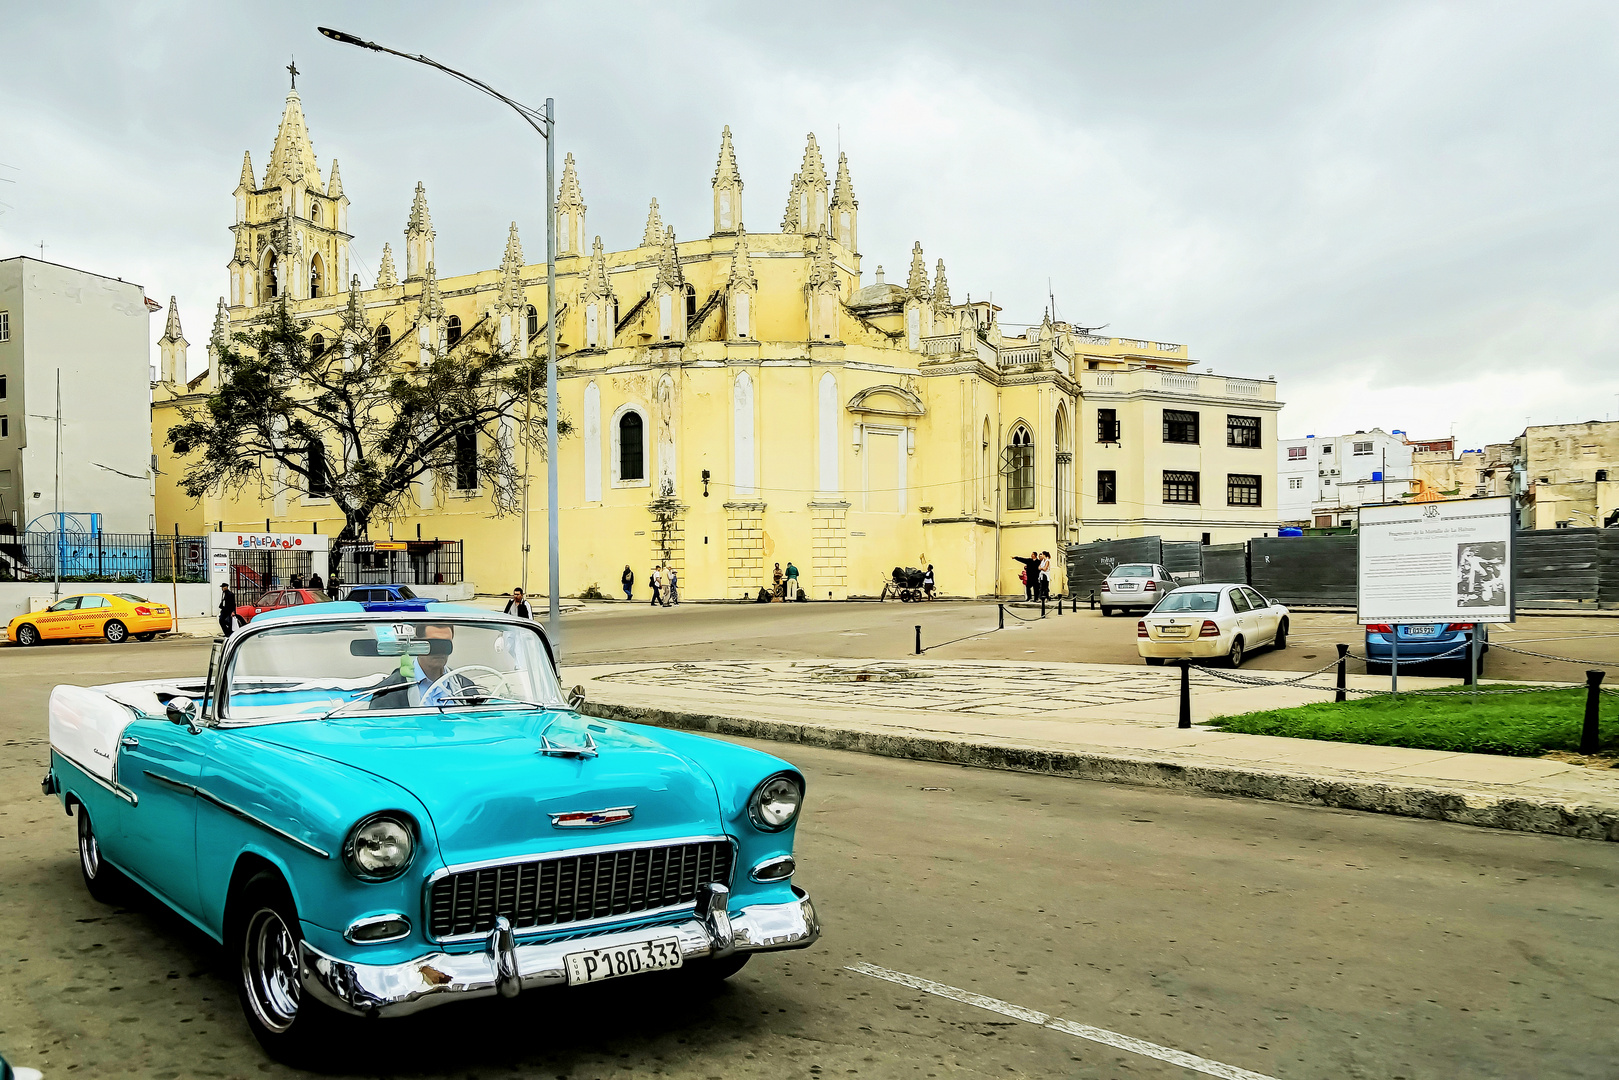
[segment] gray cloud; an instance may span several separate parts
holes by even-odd
[[[636,243],[651,196],[682,236],[705,233],[719,127],[734,129],[752,227],[774,230],[808,130],[848,152],[860,205],[864,269],[903,273],[913,239],[947,263],[956,295],[995,296],[1009,322],[1038,321],[1050,285],[1063,316],[1138,336],[1188,342],[1202,364],[1281,380],[1287,434],[1382,426],[1460,435],[1470,444],[1513,436],[1522,424],[1616,413],[1615,331],[1619,329],[1615,197],[1619,9],[1606,5],[1311,4],[779,5],[287,4],[258,8],[229,5],[40,6],[8,14],[8,61],[0,76],[2,162],[0,254],[29,253],[142,282],[158,300],[175,292],[198,355],[225,278],[231,198],[244,148],[262,171],[280,114],[289,53],[299,56],[301,94],[323,170],[340,158],[360,264],[373,270],[383,241],[399,242],[414,182],[426,182],[445,275],[494,266],[515,217],[531,258],[543,248],[542,144],[501,107],[425,68],[328,43],[313,31],[320,20],[468,69],[528,103],[558,98],[560,148],[578,158],[591,227],[611,249]]]

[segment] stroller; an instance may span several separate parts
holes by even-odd
[[[903,602],[910,602],[924,599],[924,591],[925,571],[915,568],[906,568],[894,567],[885,592],[896,596]]]

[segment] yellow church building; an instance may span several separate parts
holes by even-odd
[[[1059,568],[1064,544],[1142,534],[1222,544],[1276,532],[1275,382],[1195,372],[1186,345],[1100,335],[1049,319],[1017,336],[1002,333],[994,304],[953,299],[942,259],[930,267],[918,242],[902,279],[862,281],[859,208],[845,154],[831,171],[811,134],[777,229],[767,232],[745,213],[744,183],[729,128],[720,137],[708,234],[680,239],[653,198],[639,243],[610,251],[587,231],[585,185],[571,154],[563,167],[556,202],[559,401],[576,432],[559,446],[561,592],[616,594],[624,565],[634,568],[640,597],[652,564],[674,565],[687,598],[742,598],[769,584],[774,564],[796,563],[811,598],[877,595],[894,566],[933,566],[943,593],[976,596],[1022,592],[1013,556],[1049,550]],[[234,252],[210,340],[210,370],[187,381],[184,337],[172,305],[153,397],[158,529],[193,533],[219,529],[338,533],[344,517],[329,499],[287,490],[262,498],[215,493],[195,502],[178,489],[185,463],[164,441],[181,410],[208,395],[220,345],[281,303],[334,341],[353,297],[371,331],[406,370],[426,351],[497,336],[523,353],[545,349],[546,264],[525,261],[515,223],[496,268],[440,277],[426,192],[418,183],[405,226],[402,272],[388,243],[369,289],[349,269],[348,202],[335,159],[323,180],[296,90],[291,91],[262,177],[246,155],[235,195]],[[522,520],[503,515],[473,469],[416,489],[405,513],[371,531],[463,539],[466,574],[484,592],[506,590],[523,578]],[[528,577],[532,592],[546,592],[544,461],[535,455]]]

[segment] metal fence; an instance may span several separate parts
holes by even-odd
[[[463,541],[438,539],[389,542],[378,541],[344,545],[332,552],[332,584],[350,585],[396,583],[415,585],[453,585],[461,582],[463,573]]]
[[[207,580],[207,540],[201,536],[176,536],[153,533],[144,534],[49,532],[0,535],[0,581],[48,581],[60,574],[61,581],[96,581],[142,583],[174,581],[202,582]]]

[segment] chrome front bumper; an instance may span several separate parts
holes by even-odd
[[[509,926],[501,925],[491,932],[485,951],[470,953],[434,953],[396,965],[364,965],[332,957],[303,942],[301,980],[305,993],[343,1012],[371,1016],[401,1016],[447,1002],[495,995],[514,996],[521,990],[566,985],[565,955],[672,937],[680,939],[683,962],[739,952],[803,948],[820,936],[820,925],[809,895],[794,886],[795,902],[755,905],[728,913],[722,886],[685,921],[586,937],[518,944]]]

